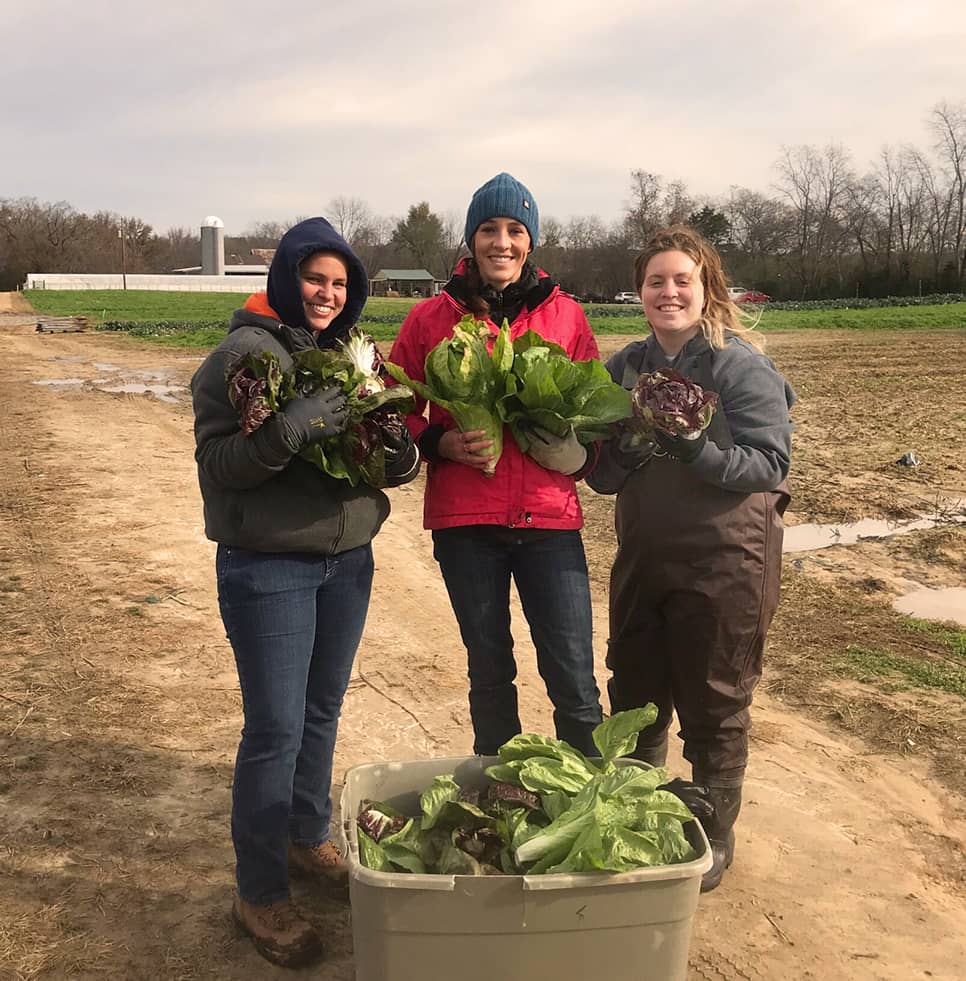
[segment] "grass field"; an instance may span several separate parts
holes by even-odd
[[[247,293],[207,293],[130,290],[126,291],[74,291],[30,290],[24,293],[37,312],[52,315],[84,315],[95,321],[115,321],[147,324],[168,321],[199,325],[196,329],[132,332],[161,343],[211,348],[223,335],[223,325],[247,297]],[[929,306],[817,311],[762,310],[758,328],[763,331],[804,329],[853,329],[857,330],[900,329],[918,330],[966,327],[966,303]],[[392,340],[405,315],[417,300],[397,298],[371,298],[367,303],[361,321],[377,340]],[[646,327],[642,312],[631,307],[587,307],[590,322],[596,334],[631,334],[643,332]]]
[[[98,321],[170,321],[226,322],[234,311],[243,305],[250,293],[213,293],[136,290],[29,290],[23,293],[37,312],[59,316],[82,315]],[[397,298],[369,298],[363,317],[398,317],[399,323],[416,300]]]

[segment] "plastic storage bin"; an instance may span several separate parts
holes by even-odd
[[[460,786],[481,787],[486,783],[484,771],[496,758],[456,758],[360,765],[347,771],[341,802],[349,868],[356,981],[582,981],[601,978],[610,981],[685,981],[693,915],[698,902],[701,877],[712,861],[707,839],[697,820],[685,826],[699,856],[691,862],[624,873],[493,876],[477,877],[378,872],[360,865],[355,817],[363,799],[382,800],[407,813],[419,814],[418,796],[437,775],[452,773]]]

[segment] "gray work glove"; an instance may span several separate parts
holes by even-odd
[[[546,469],[569,475],[576,473],[585,465],[587,458],[587,450],[578,440],[572,428],[561,438],[540,427],[532,426],[529,431],[530,443],[527,453],[540,465]]]
[[[348,407],[346,398],[340,386],[331,386],[314,394],[289,401],[282,409],[283,435],[290,448],[297,453],[306,447],[342,433],[348,421]]]

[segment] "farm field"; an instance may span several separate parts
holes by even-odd
[[[4,636],[0,705],[0,980],[37,981],[114,978],[132,981],[313,977],[333,981],[353,979],[350,913],[299,885],[295,897],[328,934],[329,960],[314,971],[290,972],[268,966],[231,927],[232,854],[228,828],[232,763],[242,716],[237,679],[217,611],[212,544],[204,538],[195,472],[188,380],[202,357],[198,348],[162,346],[114,333],[36,334],[30,315],[1,314],[0,417],[0,628]],[[960,979],[966,956],[966,640],[963,628],[897,614],[891,602],[916,586],[959,588],[966,578],[966,331],[810,330],[771,331],[767,350],[798,391],[789,526],[931,517],[932,528],[786,555],[782,604],[769,639],[765,678],[756,698],[751,765],[734,866],[719,889],[701,899],[695,919],[689,978],[700,981]],[[376,578],[371,612],[344,709],[335,773],[363,762],[471,753],[463,650],[421,518],[422,478],[392,492],[393,514],[376,540]],[[613,552],[612,501],[582,488],[594,592],[599,684],[604,689],[608,571]],[[522,713],[528,729],[550,732],[551,714],[516,605]],[[604,356],[631,338],[600,334]],[[921,461],[913,468],[895,462],[909,451]],[[671,774],[687,775],[675,749]]]
[[[183,293],[140,290],[120,291],[79,291],[31,290],[24,293],[37,311],[53,315],[83,315],[95,321],[150,322],[164,321],[224,324],[248,296],[244,293]],[[780,310],[751,305],[748,312],[759,320],[758,327],[763,331],[804,329],[907,330],[966,328],[966,302],[924,306],[886,307],[868,309]],[[379,341],[391,339],[415,300],[399,298],[369,298],[361,320]],[[589,320],[597,334],[624,334],[645,330],[640,307],[612,304],[608,305],[585,305]],[[201,331],[193,336],[181,336],[181,342],[208,348],[220,333],[219,327],[214,331]]]

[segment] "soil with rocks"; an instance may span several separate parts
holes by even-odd
[[[0,315],[0,623],[4,638],[0,684],[0,979],[151,979],[353,978],[351,911],[298,884],[294,896],[328,937],[327,960],[296,973],[267,965],[231,925],[232,855],[228,824],[233,759],[242,720],[237,678],[217,610],[212,545],[203,535],[187,383],[201,355],[100,332],[37,334],[28,316]],[[966,795],[962,770],[966,706],[958,693],[879,684],[838,674],[835,659],[850,643],[888,644],[928,661],[949,657],[929,635],[910,642],[888,601],[909,582],[952,586],[963,582],[966,540],[960,525],[942,524],[931,532],[807,553],[786,561],[784,600],[770,637],[764,682],[756,698],[752,753],[734,866],[719,889],[701,898],[695,917],[689,976],[700,981],[962,978],[966,955]],[[966,337],[952,332],[901,334],[808,331],[769,336],[769,351],[799,392],[789,524],[928,514],[966,496],[963,452],[966,396]],[[422,478],[392,492],[393,513],[375,542],[376,574],[371,611],[344,707],[336,761],[337,775],[362,762],[468,755],[471,751],[463,648],[421,518]],[[584,490],[601,690],[606,682],[607,574],[613,554],[612,501]],[[551,714],[518,604],[514,603],[524,727],[551,733]],[[907,450],[923,460],[915,469],[894,463]],[[675,747],[671,773],[688,775]],[[629,338],[601,338],[606,353]]]

